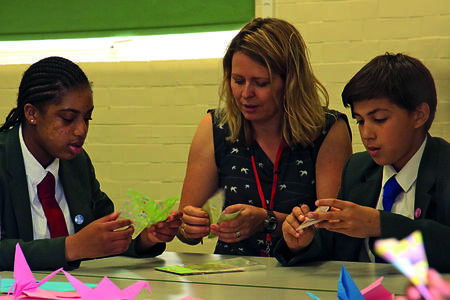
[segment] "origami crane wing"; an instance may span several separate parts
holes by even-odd
[[[148,283],[143,281],[139,281],[128,287],[122,290],[118,287],[109,279],[105,276],[96,287],[92,289],[85,285],[85,284],[68,273],[63,271],[69,281],[78,293],[83,300],[109,300],[113,299],[130,300],[134,299],[140,292],[144,287],[151,293],[151,291]]]

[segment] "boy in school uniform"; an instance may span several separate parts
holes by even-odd
[[[56,269],[62,267],[67,270],[79,267],[82,260],[120,254],[139,257],[152,257],[161,254],[165,249],[165,243],[173,239],[181,223],[181,213],[174,210],[166,221],[147,228],[133,241],[132,238],[133,228],[130,219],[118,219],[119,213],[114,211],[113,201],[101,190],[92,164],[88,155],[83,148],[94,107],[91,86],[85,74],[76,64],[62,57],[49,57],[32,64],[23,75],[19,88],[17,107],[12,109],[0,129],[0,271],[13,270],[15,247],[19,243],[31,269]]]
[[[396,238],[400,240],[416,230],[422,231],[425,249],[430,266],[441,272],[450,272],[450,260],[448,256],[450,245],[450,144],[443,139],[431,136],[428,132],[434,119],[437,103],[436,89],[431,73],[418,59],[402,54],[387,54],[376,57],[361,69],[344,88],[342,95],[344,106],[351,107],[352,115],[357,121],[362,141],[367,151],[351,155],[343,171],[340,191],[337,199],[324,199],[315,201],[317,206],[331,206],[328,212],[313,212],[305,205],[294,208],[283,224],[283,239],[276,247],[276,257],[284,266],[315,260],[378,261],[372,251],[374,239]],[[297,231],[306,218],[324,220],[312,226]]]

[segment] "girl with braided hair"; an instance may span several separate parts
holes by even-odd
[[[17,101],[17,107],[12,109],[0,129],[0,221],[1,229],[0,252],[0,271],[13,269],[15,246],[19,243],[29,264],[31,269],[54,269],[62,267],[67,270],[77,268],[82,260],[120,254],[143,257],[160,255],[165,249],[165,242],[172,240],[180,224],[181,213],[177,212],[172,213],[167,221],[146,229],[136,239],[132,240],[133,228],[129,219],[118,220],[119,213],[114,211],[113,201],[101,190],[89,157],[82,147],[87,135],[89,125],[94,107],[90,82],[79,66],[69,60],[59,57],[47,57],[33,64],[25,72],[20,83]]]

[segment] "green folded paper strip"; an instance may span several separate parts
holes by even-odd
[[[233,220],[240,215],[241,210],[232,213],[226,214],[222,212],[225,200],[225,194],[224,190],[221,190],[213,196],[203,205],[202,210],[207,212],[209,214],[210,224],[219,224],[225,221]],[[217,236],[211,233],[208,235],[208,239]]]
[[[137,237],[146,227],[154,225],[167,219],[176,202],[179,200],[179,197],[174,197],[159,201],[156,201],[134,190],[129,190],[127,194],[128,197],[119,210],[121,213],[119,219],[130,219],[133,223],[134,228],[133,239]]]

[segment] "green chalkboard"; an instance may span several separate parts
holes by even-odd
[[[255,3],[249,0],[78,0],[74,1],[52,0],[0,0],[0,41],[73,38],[106,37],[132,35],[145,35],[232,30],[238,29],[254,17]]]

